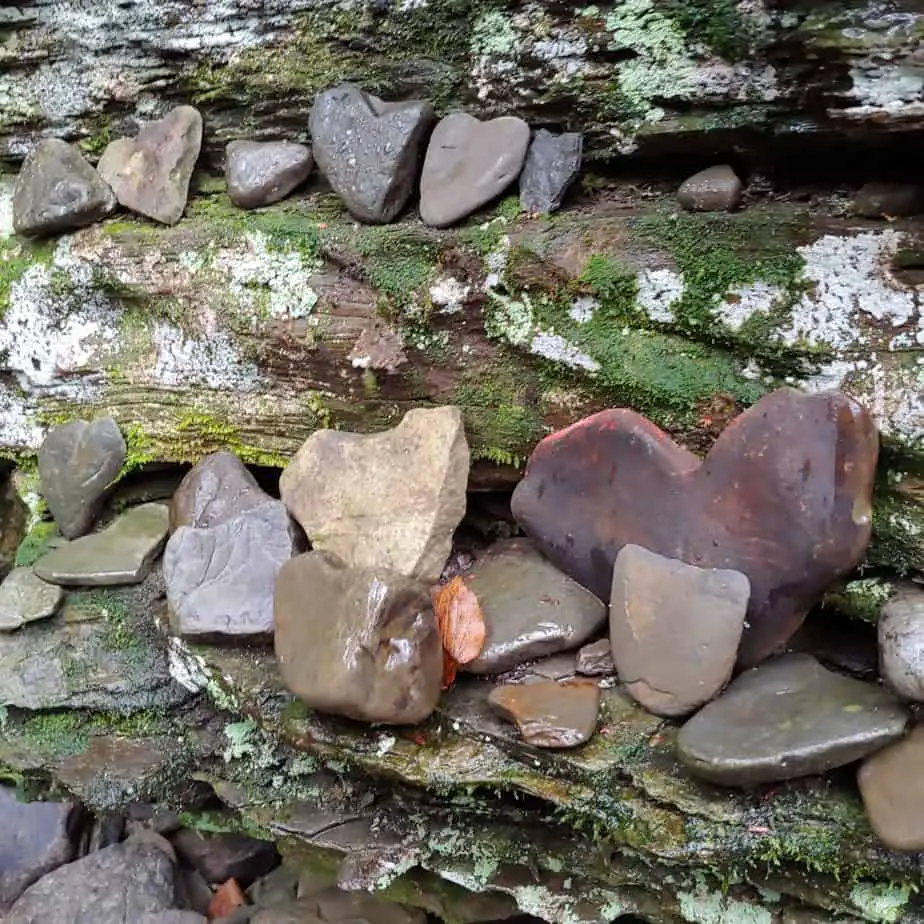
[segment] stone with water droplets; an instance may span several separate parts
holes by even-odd
[[[703,461],[678,445],[646,419],[626,408],[601,412],[544,439],[532,454],[525,475],[513,494],[512,512],[524,530],[552,562],[606,602],[610,599],[613,564],[622,546],[631,543],[698,567],[740,570],[752,583],[747,622],[739,652],[739,664],[756,664],[788,640],[829,585],[855,567],[863,557],[871,534],[871,497],[878,453],[878,436],[871,414],[839,391],[808,394],[783,388],[768,395],[729,424]]]
[[[677,193],[678,202],[685,209],[693,211],[733,211],[740,204],[743,188],[743,184],[733,169],[727,165],[718,165],[698,172],[683,182]]]
[[[283,199],[307,179],[313,167],[313,157],[310,149],[305,145],[284,141],[262,142],[240,140],[230,142],[226,148],[225,175],[229,196],[234,204],[241,208],[250,209],[265,206]]]
[[[910,583],[902,586],[884,605],[877,625],[880,672],[887,683],[899,696],[918,702],[924,702],[924,588]]]
[[[559,208],[566,192],[579,174],[582,160],[583,135],[571,132],[557,135],[541,128],[535,133],[529,147],[520,180],[520,202],[525,211],[532,214],[549,213]]]

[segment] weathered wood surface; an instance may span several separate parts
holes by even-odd
[[[308,112],[316,93],[346,78],[388,97],[425,96],[443,112],[459,105],[480,115],[517,114],[534,123],[587,131],[589,158],[599,160],[630,151],[745,149],[819,133],[830,136],[920,129],[924,123],[920,50],[924,14],[917,0],[835,0],[819,3],[764,0],[618,0],[586,5],[537,0],[425,0],[418,2],[355,0],[234,0],[230,2],[23,0],[0,8],[0,156],[17,162],[40,133],[81,140],[92,153],[172,102],[191,102],[203,108],[209,128],[206,145],[213,156],[227,140],[244,136],[305,138]]]

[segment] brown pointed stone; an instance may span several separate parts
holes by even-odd
[[[879,441],[871,414],[841,392],[805,394],[789,388],[772,392],[730,424],[704,461],[682,448],[641,415],[625,409],[603,411],[543,440],[532,455],[524,478],[513,494],[512,509],[517,521],[555,564],[607,602],[616,554],[629,542],[698,567],[732,569],[747,575],[752,589],[738,663],[756,664],[787,640],[798,628],[808,610],[832,581],[857,566],[867,546],[871,530],[871,496]]]

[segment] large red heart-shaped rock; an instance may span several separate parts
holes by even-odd
[[[845,394],[834,392],[807,394],[783,388],[768,395],[728,425],[704,461],[679,446],[645,418],[627,409],[606,410],[547,437],[536,448],[512,499],[513,515],[549,559],[603,600],[609,601],[614,561],[621,548],[630,542],[662,555],[702,567],[733,569],[748,575],[752,590],[738,664],[751,665],[763,659],[789,638],[830,583],[859,564],[871,534],[871,497],[878,454],[878,435],[871,415]]]

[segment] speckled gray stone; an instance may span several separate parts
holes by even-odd
[[[677,200],[683,208],[692,211],[732,211],[739,206],[744,185],[729,165],[718,165],[698,172],[683,182],[677,193]]]
[[[548,213],[559,208],[566,192],[580,173],[583,148],[583,134],[570,132],[557,135],[541,128],[534,135],[528,150],[524,167],[520,177],[520,202],[525,211],[532,214]]]
[[[225,175],[229,196],[234,204],[241,208],[250,209],[265,206],[284,198],[309,177],[314,162],[311,151],[306,145],[286,141],[264,142],[237,140],[229,143],[226,148]]]
[[[47,618],[55,613],[63,598],[63,590],[58,586],[48,583],[36,575],[32,567],[15,568],[0,584],[0,631],[12,631],[21,627],[27,623]]]
[[[914,701],[924,702],[924,588],[911,584],[902,586],[883,607],[877,626],[880,672],[890,687],[901,696]]]

